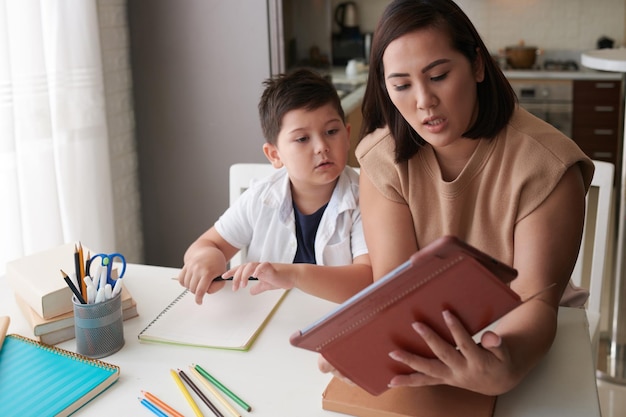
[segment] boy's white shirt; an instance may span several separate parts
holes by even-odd
[[[253,182],[234,204],[225,211],[215,224],[216,230],[227,242],[238,248],[248,247],[246,262],[266,261],[280,263],[292,263],[296,253],[297,243],[295,232],[295,219],[288,177],[285,167],[270,176]],[[318,265],[334,266],[351,264],[354,258],[367,253],[358,201],[358,175],[351,167],[346,167],[340,176],[319,225],[315,241],[315,257]]]

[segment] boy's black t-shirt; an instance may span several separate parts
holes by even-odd
[[[326,208],[328,204],[324,205],[314,213],[307,215],[303,215],[295,205],[293,205],[295,217],[297,244],[297,251],[293,261],[293,263],[303,263],[316,264],[315,249],[315,239],[319,224]]]

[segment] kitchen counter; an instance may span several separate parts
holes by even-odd
[[[599,71],[587,69],[582,69],[578,71],[560,71],[538,70],[503,70],[504,74],[509,80],[522,79],[546,79],[579,80],[619,80],[623,77],[621,73],[604,71]]]
[[[529,79],[540,80],[544,79],[557,80],[621,80],[623,74],[618,72],[602,71],[583,68],[578,71],[559,71],[537,70],[504,70],[504,75],[510,80],[525,80]],[[362,100],[365,90],[366,73],[361,73],[354,77],[350,78],[345,75],[345,69],[341,67],[335,67],[331,73],[333,82],[342,85],[354,85],[354,90],[344,95],[341,99],[342,106],[346,115],[361,105]]]

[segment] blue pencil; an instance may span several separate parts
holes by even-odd
[[[155,405],[148,401],[147,399],[143,398],[143,399],[138,397],[142,405],[143,405],[151,411],[156,415],[160,417],[168,417],[168,415],[162,411]]]

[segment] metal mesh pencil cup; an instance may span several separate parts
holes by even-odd
[[[82,304],[74,297],[72,298],[74,314],[76,345],[77,353],[93,358],[101,358],[113,354],[122,348],[124,344],[123,321],[121,302],[121,292],[114,297],[103,302],[92,304]]]

